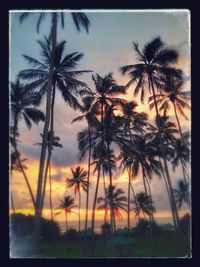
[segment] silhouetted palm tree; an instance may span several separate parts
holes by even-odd
[[[42,190],[43,176],[46,157],[47,141],[50,122],[50,118],[51,108],[52,101],[51,96],[53,88],[53,83],[52,85],[53,78],[54,62],[56,43],[57,45],[57,21],[60,16],[62,28],[64,25],[64,14],[62,13],[53,12],[51,15],[51,23],[50,40],[52,48],[52,55],[50,60],[48,78],[47,87],[46,110],[46,116],[44,128],[43,133],[43,139],[40,160],[37,189],[36,202],[36,209],[33,236],[34,241],[33,250],[37,250],[37,244],[39,239],[40,223],[41,206]],[[72,13],[72,17],[74,21],[76,27],[79,32],[81,27],[85,28],[87,32],[89,27],[90,23],[87,17],[84,13]],[[37,30],[39,31],[40,24],[45,17],[45,13],[40,13],[39,19],[37,25]],[[30,12],[20,14],[22,15],[19,18],[20,22],[23,22],[30,14]]]
[[[190,196],[189,187],[189,183],[185,183],[185,181],[181,180],[179,180],[177,184],[177,188],[175,189],[174,190],[176,202],[179,209],[181,209],[183,202],[185,202],[190,208]]]
[[[112,73],[109,73],[109,74],[102,77],[101,76],[97,74],[92,76],[95,86],[95,92],[90,92],[88,93],[88,97],[92,99],[91,100],[93,104],[93,109],[96,111],[94,112],[99,111],[99,113],[101,117],[100,121],[103,122],[105,112],[108,107],[113,104],[118,104],[123,103],[126,101],[116,96],[118,96],[121,94],[126,94],[126,91],[124,86],[118,85],[117,84],[113,77]]]
[[[81,166],[77,166],[74,171],[71,167],[71,169],[72,177],[66,179],[66,185],[68,189],[73,188],[74,188],[74,193],[76,198],[76,194],[78,191],[79,197],[79,233],[80,231],[80,218],[81,200],[81,189],[86,192],[87,190],[88,185],[87,178],[87,173]]]
[[[159,111],[163,111],[164,112],[164,116],[166,116],[172,105],[178,126],[180,137],[184,143],[182,131],[179,118],[178,117],[178,112],[186,119],[188,119],[184,113],[184,109],[190,109],[188,102],[190,99],[190,92],[188,91],[183,91],[184,80],[183,76],[182,71],[178,70],[180,71],[180,77],[174,76],[167,76],[166,78],[162,78],[163,84],[163,89],[162,93],[158,94],[155,95],[157,103],[160,106]],[[154,101],[153,97],[149,97],[150,108],[154,108]]]
[[[163,169],[162,161],[163,159],[163,155],[161,150],[160,137],[161,136],[163,141],[163,145],[165,150],[165,154],[166,160],[171,160],[174,156],[174,151],[173,144],[176,139],[175,136],[178,132],[175,123],[171,122],[169,117],[167,116],[163,116],[155,119],[155,124],[153,125],[149,123],[147,128],[148,132],[146,135],[147,137],[152,143],[157,150],[157,153],[161,167],[161,170],[167,191],[168,196],[171,209],[172,211],[173,209],[173,204],[169,186],[166,175]],[[174,222],[176,221],[175,213],[173,211],[172,214]]]
[[[101,168],[103,173],[104,187],[104,191],[106,196],[106,191],[105,178],[104,174],[108,172],[109,170],[109,166],[112,170],[116,170],[116,166],[115,157],[112,150],[110,152],[110,167],[108,161],[108,155],[106,146],[102,143],[99,143],[98,145],[94,147],[94,150],[92,155],[93,159],[92,165],[95,165],[94,169],[94,173],[97,172],[97,179],[94,198],[93,204],[92,215],[92,221],[91,228],[93,233],[94,231],[95,217],[95,213],[97,200],[98,192],[100,178]],[[104,221],[106,221],[106,211],[105,209]],[[105,196],[105,200],[106,202],[106,198]]]
[[[159,119],[159,113],[157,104],[156,99],[156,90],[162,90],[161,77],[169,75],[177,76],[179,77],[180,73],[176,69],[172,67],[172,64],[176,63],[178,58],[178,53],[174,50],[166,48],[159,36],[150,42],[145,45],[142,51],[139,48],[138,44],[134,42],[134,49],[137,54],[139,63],[132,65],[128,65],[120,68],[123,74],[128,73],[131,77],[130,81],[125,85],[128,87],[135,83],[136,85],[134,92],[135,97],[141,90],[141,101],[144,101],[145,92],[145,88],[149,88],[149,93],[153,95],[153,99],[155,104],[156,116]],[[166,176],[167,181],[169,188],[172,204],[172,213],[174,213],[173,219],[174,217],[175,219],[174,223],[177,230],[179,226],[179,220],[178,211],[176,205],[170,177],[165,154],[165,149],[163,144],[164,140],[160,137],[160,145],[164,163],[164,169]]]
[[[121,188],[117,188],[116,184],[111,187],[110,184],[106,190],[106,201],[105,198],[101,197],[98,198],[97,203],[101,205],[98,206],[98,209],[103,210],[101,209],[105,210],[106,209],[108,211],[112,205],[114,213],[114,230],[116,233],[116,224],[115,217],[116,215],[119,219],[123,219],[123,217],[120,210],[128,211],[127,210],[127,197],[123,194],[125,194],[123,190]],[[112,204],[110,204],[111,200],[112,197]],[[110,212],[112,212],[111,209]],[[101,204],[102,203],[104,204]]]
[[[144,128],[147,124],[147,114],[143,113],[140,113],[136,111],[137,104],[134,100],[129,102],[123,103],[121,104],[122,112],[122,117],[124,125],[124,130],[129,132],[129,139],[131,143],[132,141],[132,131],[137,132],[144,132]],[[130,200],[131,180],[131,168],[128,156],[125,151],[123,151],[120,158],[121,158],[123,164],[127,170],[129,179],[128,186],[128,219],[127,217],[128,225],[128,231],[130,228]],[[134,188],[132,187],[133,194],[135,199],[135,197]]]
[[[92,99],[89,97],[86,96],[82,98],[83,105],[82,107],[82,111],[83,115],[76,117],[73,121],[72,119],[72,123],[83,120],[85,119],[87,122],[88,142],[89,140],[88,153],[88,171],[87,169],[88,175],[87,180],[88,184],[88,186],[90,182],[90,169],[91,161],[92,143],[91,133],[92,129],[90,128],[94,127],[95,123],[97,120],[95,114],[94,109],[92,109]],[[88,187],[87,189],[86,204],[86,211],[85,226],[85,230],[87,229],[88,221],[88,214],[89,198],[89,185]],[[79,147],[81,150],[80,144]],[[83,150],[82,148],[82,152],[83,154]]]
[[[71,214],[72,212],[76,213],[72,210],[76,207],[78,206],[74,204],[74,198],[70,197],[72,196],[67,196],[63,198],[65,199],[64,200],[60,200],[60,204],[59,207],[55,208],[57,209],[61,209],[62,211],[60,212],[56,212],[56,215],[60,214],[63,211],[65,212],[66,220],[66,233],[68,229],[68,214]]]
[[[140,218],[140,212],[142,212],[144,217],[144,219],[146,219],[145,214],[149,216],[151,216],[152,213],[155,212],[155,208],[151,199],[146,193],[142,192],[136,195],[136,198],[137,204],[134,199],[133,203],[136,204],[136,208],[134,209],[135,211],[135,216]]]
[[[36,107],[38,104],[38,98],[37,94],[28,89],[28,87],[20,82],[18,78],[15,83],[11,83],[11,117],[13,121],[13,146],[15,154],[17,157],[18,164],[20,168],[28,188],[34,208],[35,208],[35,200],[29,181],[22,164],[21,165],[20,155],[17,148],[17,144],[16,137],[18,134],[18,124],[20,120],[24,119],[26,126],[30,129],[32,125],[32,122],[37,124],[41,121],[44,121],[45,119],[43,112],[37,109]]]

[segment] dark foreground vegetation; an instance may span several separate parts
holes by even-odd
[[[11,215],[12,219],[11,220],[11,257],[32,257],[69,258],[98,257],[190,257],[190,236],[189,229],[190,217],[187,213],[181,220],[182,238],[178,237],[174,230],[170,229],[167,224],[160,226],[154,222],[152,225],[152,237],[150,233],[150,225],[149,221],[141,220],[137,225],[128,232],[128,228],[118,229],[114,235],[109,235],[109,231],[105,231],[103,226],[101,234],[95,234],[94,240],[92,240],[89,229],[86,233],[85,231],[79,232],[74,229],[69,229],[66,233],[61,234],[57,223],[42,218],[39,251],[38,255],[33,255],[31,248],[31,236],[34,217],[30,215],[27,216],[20,214],[15,215]],[[105,229],[109,229],[108,224]]]

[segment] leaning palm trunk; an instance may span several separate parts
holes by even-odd
[[[105,175],[104,170],[102,167],[103,177],[104,188],[105,200],[105,206],[104,221],[104,225],[106,223],[107,211],[107,207],[106,209],[107,205],[106,190]]]
[[[34,252],[36,253],[38,247],[39,237],[40,228],[41,214],[42,191],[43,179],[46,154],[48,135],[49,125],[50,121],[51,101],[51,96],[53,81],[53,75],[54,57],[56,44],[57,34],[57,13],[53,13],[52,16],[51,40],[52,42],[52,56],[50,62],[49,74],[47,88],[46,112],[46,114],[45,123],[43,133],[42,147],[41,151],[40,160],[39,171],[37,188],[36,203],[35,219],[33,233],[33,240]]]
[[[51,153],[50,148],[48,148],[48,153],[47,160],[45,168],[44,180],[43,187],[42,195],[41,206],[41,217],[42,215],[44,204],[44,202],[46,190],[46,186],[48,174],[49,166],[50,165]]]
[[[89,199],[89,189],[90,173],[91,157],[91,134],[89,124],[88,122],[88,126],[89,140],[89,149],[88,164],[88,169],[87,184],[87,188],[86,203],[86,211],[85,226],[85,230],[87,230],[88,220],[88,215]]]
[[[55,94],[55,82],[53,86],[52,99],[51,107],[50,118],[50,135],[48,147],[48,152],[46,164],[45,168],[45,172],[43,186],[42,198],[41,205],[41,215],[42,217],[42,212],[44,204],[45,195],[46,191],[46,186],[48,174],[49,167],[51,159],[52,153],[52,141],[54,129],[54,112]]]
[[[161,159],[159,156],[159,161],[161,166],[161,170],[163,177],[166,187],[169,200],[171,211],[173,209],[171,197],[168,184],[166,178],[165,174],[163,170],[163,165],[161,161]],[[176,220],[175,215],[172,211],[173,220],[175,223]]]
[[[181,127],[177,112],[176,107],[174,101],[173,103],[174,111],[178,126],[180,136],[183,144],[185,144],[183,136]],[[185,167],[184,169],[182,158],[181,161],[181,162],[183,173],[185,185],[187,183],[185,171]]]
[[[52,222],[54,220],[53,217],[53,212],[52,197],[52,188],[51,173],[51,161],[49,164],[49,188],[50,186],[49,191],[50,189],[49,198],[50,203],[51,217]]]
[[[165,150],[163,140],[161,136],[160,129],[160,124],[158,120],[159,132],[159,138],[162,156],[164,163],[164,169],[165,171],[168,184],[171,197],[172,207],[172,213],[174,213],[173,217],[174,221],[174,225],[177,231],[178,229],[179,231],[179,218],[178,211],[176,205],[175,199],[171,182],[171,178],[170,177],[168,168],[167,163]],[[155,95],[155,91],[153,83],[151,76],[150,77],[151,87],[152,89],[154,101],[154,103],[156,111],[156,115],[159,121],[159,114],[156,99]]]
[[[139,209],[136,197],[133,186],[132,185],[131,183],[130,185],[131,189],[133,194],[134,200],[136,207],[137,213],[139,210]],[[140,216],[138,212],[138,218],[140,222]]]
[[[95,191],[93,206],[92,213],[92,221],[91,228],[93,234],[94,232],[95,218],[95,214],[97,199],[99,184],[100,177],[101,165],[99,165],[98,170],[97,181]]]
[[[18,150],[17,148],[16,133],[18,125],[17,124],[17,119],[16,114],[14,120],[14,125],[13,129],[14,129],[13,135],[14,143],[13,141],[14,150],[17,156],[17,161],[24,178],[29,191],[30,195],[33,205],[34,209],[36,208],[35,198],[34,197],[32,189],[27,176],[21,163],[21,162]]]
[[[107,143],[108,159],[109,176],[110,181],[110,185],[109,185],[111,189],[109,193],[109,197],[110,211],[110,215],[111,229],[112,234],[114,230],[114,216],[113,203],[112,188],[112,177],[111,164],[110,153],[110,149],[109,140]]]
[[[11,196],[11,207],[13,211],[13,214],[16,214],[14,203],[12,193],[11,194],[10,198]]]
[[[81,226],[80,224],[81,220],[81,194],[79,190],[79,232],[80,234]]]
[[[129,177],[128,184],[128,210],[127,211],[128,213],[127,216],[128,214],[127,218],[128,216],[127,221],[128,227],[128,231],[130,231],[130,196],[131,182],[131,172],[132,171],[128,170],[128,179]]]

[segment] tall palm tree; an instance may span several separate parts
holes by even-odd
[[[110,73],[104,77],[101,77],[101,76],[97,74],[92,76],[95,86],[95,93],[89,93],[89,98],[90,96],[93,102],[93,107],[95,110],[99,110],[101,118],[101,123],[103,123],[104,115],[108,107],[113,104],[118,104],[123,103],[126,101],[116,96],[127,94],[126,93],[126,91],[125,86],[117,85],[117,84],[113,77],[112,73]]]
[[[154,212],[155,212],[155,208],[153,204],[152,200],[146,193],[142,192],[141,192],[136,195],[136,198],[137,204],[134,199],[133,203],[136,204],[135,213],[135,216],[140,218],[140,212],[144,213],[143,214],[144,219],[146,218],[145,215],[145,214],[149,216]]]
[[[63,211],[64,211],[65,212],[66,220],[66,233],[68,230],[68,214],[71,214],[72,212],[76,214],[77,213],[72,210],[76,207],[78,206],[74,204],[74,198],[70,197],[72,196],[67,196],[63,198],[65,199],[64,200],[60,200],[60,205],[55,209],[59,209],[63,210],[59,212],[56,212],[56,215],[60,214]]]
[[[85,226],[85,230],[87,230],[88,222],[88,215],[89,197],[89,192],[90,174],[91,158],[92,146],[91,129],[95,124],[96,119],[97,121],[95,114],[94,109],[92,109],[92,99],[89,97],[86,96],[82,98],[83,105],[82,108],[82,112],[83,114],[79,116],[72,120],[72,123],[79,121],[82,121],[84,118],[87,122],[87,129],[89,142],[88,153],[88,171],[87,169],[88,175],[87,180],[88,184],[86,200],[86,211]],[[81,150],[80,146],[79,144],[79,147]],[[82,151],[83,153],[83,150]]]
[[[112,204],[115,216],[114,215],[114,230],[116,233],[116,224],[115,217],[116,216],[120,219],[124,219],[120,210],[128,211],[127,210],[127,197],[123,194],[125,194],[123,190],[121,188],[117,188],[117,186],[113,184],[111,188],[110,184],[106,190],[106,196],[105,198],[101,197],[99,197],[97,201],[99,205],[100,204],[97,209],[104,210],[109,210],[111,206],[109,203],[111,200],[112,197]],[[110,212],[112,212],[111,209]],[[106,201],[105,199],[106,197]]]
[[[144,112],[140,113],[136,111],[137,103],[134,101],[128,101],[130,102],[123,103],[121,104],[122,110],[122,115],[124,123],[124,130],[127,130],[129,134],[129,139],[131,143],[132,141],[132,130],[136,132],[144,132],[144,128],[147,124],[147,114],[143,113]],[[128,186],[128,215],[127,219],[128,223],[128,230],[130,230],[130,200],[131,180],[131,168],[129,159],[127,154],[122,152],[121,156],[122,162],[126,167],[128,174],[129,179]],[[135,195],[133,187],[132,188],[133,194],[135,199]]]
[[[123,133],[123,125],[121,117],[117,116],[115,116],[114,111],[114,105],[109,106],[111,107],[107,107],[103,121],[104,122],[100,124],[98,132],[99,137],[102,143],[105,143],[107,150],[108,159],[109,175],[109,184],[111,188],[112,186],[112,177],[111,160],[111,156],[110,158],[111,152],[111,145],[114,144],[121,148],[126,141],[125,136]],[[114,218],[114,211],[112,208],[112,196],[109,202],[111,206],[110,210],[111,210],[110,216],[111,216],[111,227],[112,231],[114,228],[114,224],[113,226],[114,221],[112,221]],[[112,190],[111,193],[112,195]]]
[[[161,136],[163,140],[164,140],[163,145],[165,149],[165,154],[166,160],[170,160],[169,161],[173,158],[174,158],[174,149],[173,145],[175,140],[176,140],[175,136],[178,132],[175,123],[171,122],[169,117],[167,116],[161,116],[163,117],[156,118],[155,121],[154,125],[153,125],[149,123],[147,128],[148,132],[146,135],[148,140],[151,141],[155,148],[157,148],[157,153],[161,167],[161,170],[167,191],[168,196],[171,209],[172,211],[173,209],[173,204],[169,186],[165,173],[163,169],[162,161],[163,160],[163,155],[161,150],[160,137]],[[175,212],[172,212],[172,214],[174,222],[176,222]]]
[[[33,249],[37,251],[37,244],[39,239],[40,223],[41,206],[42,190],[43,176],[46,157],[47,141],[48,133],[50,122],[50,117],[52,97],[53,83],[53,76],[54,64],[55,50],[57,42],[57,24],[58,18],[60,18],[62,27],[64,27],[64,14],[62,13],[53,12],[51,15],[51,29],[50,33],[51,39],[50,38],[52,49],[52,56],[50,61],[47,86],[46,109],[46,116],[45,123],[43,131],[43,139],[40,158],[40,164],[39,169],[38,180],[36,200],[36,207],[34,228],[33,235]],[[81,27],[85,28],[88,33],[90,23],[87,17],[84,13],[72,13],[72,17],[76,27],[79,32]],[[45,17],[45,13],[40,13],[37,25],[37,29],[39,32],[40,25]],[[30,12],[20,14],[22,15],[19,18],[20,22],[23,22],[30,14]]]
[[[38,104],[38,98],[37,94],[32,92],[27,86],[21,83],[20,82],[18,78],[15,83],[11,82],[11,94],[10,92],[11,100],[11,117],[13,121],[13,146],[15,154],[17,158],[17,161],[22,173],[28,188],[34,208],[36,207],[35,199],[29,181],[22,164],[21,165],[20,155],[18,151],[16,137],[18,134],[18,125],[20,120],[24,119],[25,123],[29,130],[32,126],[32,123],[36,123],[37,125],[40,121],[44,121],[45,119],[43,112],[37,109],[36,107]]]
[[[96,207],[98,192],[100,177],[101,169],[103,173],[105,198],[105,201],[107,201],[106,196],[106,191],[105,178],[104,174],[108,172],[109,171],[109,167],[107,149],[105,145],[106,144],[100,143],[94,148],[92,156],[93,157],[93,161],[91,165],[95,165],[94,169],[94,173],[97,172],[97,179],[94,198],[93,204],[92,215],[92,221],[91,228],[93,233],[94,233],[95,215]],[[110,155],[110,166],[112,170],[116,170],[116,166],[115,157],[113,151],[114,150],[111,150]],[[106,211],[105,209],[104,221],[106,221]]]
[[[28,62],[33,68],[31,69],[23,70],[18,74],[21,78],[32,81],[30,82],[29,87],[37,91],[40,98],[47,91],[48,85],[48,81],[50,69],[53,63],[53,69],[51,72],[51,76],[52,78],[51,83],[52,89],[50,110],[49,117],[50,121],[49,124],[51,134],[48,142],[48,134],[46,139],[44,136],[44,131],[43,134],[43,140],[45,139],[46,145],[48,150],[51,150],[52,143],[53,139],[54,123],[54,107],[56,90],[60,91],[64,100],[68,105],[74,109],[81,108],[77,100],[77,94],[82,91],[82,89],[86,90],[86,84],[78,80],[77,76],[87,71],[79,71],[75,70],[76,67],[79,61],[84,55],[80,53],[72,53],[64,56],[65,44],[67,42],[61,42],[56,45],[54,51],[49,38],[45,38],[44,42],[38,41],[40,46],[43,57],[43,63],[28,56],[24,56]],[[38,204],[40,200],[40,212],[41,214],[43,204],[42,199],[42,188],[44,181],[40,179],[40,183],[38,194],[41,189],[41,193],[38,202]],[[55,59],[52,63],[52,56]],[[46,171],[44,165],[44,173]],[[45,158],[46,156],[46,149],[45,151]],[[39,90],[37,89],[39,85]]]
[[[81,189],[86,192],[87,190],[88,185],[87,178],[87,173],[81,166],[77,166],[75,169],[75,170],[71,168],[72,177],[66,179],[66,185],[68,189],[73,188],[74,188],[74,193],[76,198],[76,194],[78,191],[79,197],[79,233],[80,231],[80,218],[81,200]]]
[[[176,202],[179,209],[181,209],[183,202],[185,202],[190,208],[190,196],[189,187],[189,183],[185,183],[185,181],[181,180],[179,180],[177,184],[177,188],[175,189],[174,190]]]
[[[155,105],[156,117],[159,118],[159,114],[158,107],[156,100],[156,90],[162,90],[162,85],[159,79],[164,76],[169,75],[179,76],[181,74],[171,65],[177,62],[178,56],[178,52],[172,49],[166,48],[160,37],[157,37],[145,45],[142,51],[139,48],[138,44],[134,42],[134,49],[138,57],[139,63],[132,65],[128,65],[121,68],[122,74],[129,73],[131,80],[127,83],[127,87],[131,86],[134,82],[136,85],[134,92],[135,97],[141,90],[141,101],[144,102],[146,83],[149,90],[149,93],[153,95]],[[168,168],[163,141],[159,133],[160,144],[161,150],[163,157],[164,165],[164,169],[166,176],[172,202],[172,210],[173,216],[176,220],[174,222],[176,230],[179,228],[179,219],[178,212],[175,201],[174,194],[172,188],[171,179]]]

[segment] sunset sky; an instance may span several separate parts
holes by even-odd
[[[187,10],[179,11],[171,11],[109,12],[86,12],[91,23],[89,35],[83,30],[78,34],[76,29],[68,12],[66,12],[65,21],[65,28],[61,29],[60,23],[58,29],[58,41],[67,40],[66,53],[77,52],[84,53],[84,57],[81,61],[77,69],[82,70],[86,69],[103,76],[111,72],[119,85],[125,85],[129,80],[128,75],[122,76],[119,71],[119,68],[124,65],[133,64],[137,62],[136,56],[133,47],[133,41],[138,43],[140,48],[145,44],[158,36],[170,47],[177,50],[179,54],[179,59],[177,66],[185,71],[188,81],[185,85],[185,90],[190,90],[190,41],[189,14]],[[53,151],[52,162],[53,194],[53,207],[56,208],[59,204],[59,200],[64,198],[67,193],[74,197],[74,190],[66,191],[65,180],[67,177],[71,177],[70,167],[74,167],[80,164],[87,169],[87,161],[78,162],[77,133],[86,127],[85,122],[71,124],[71,121],[80,114],[67,106],[58,91],[56,94],[54,122],[55,134],[60,137],[63,148],[57,148]],[[36,41],[43,38],[45,33],[48,37],[50,21],[49,17],[42,23],[39,34],[36,33],[37,14],[28,18],[22,25],[18,20],[20,14],[17,12],[10,12],[10,81],[15,81],[18,71],[28,68],[27,64],[21,54],[29,55],[40,60],[39,46]],[[20,121],[19,126],[20,140],[19,149],[23,156],[23,158],[27,158],[26,164],[28,168],[27,174],[35,193],[38,174],[40,147],[34,144],[40,141],[40,134],[43,129],[43,123],[28,130],[24,123]],[[10,187],[12,191],[16,209],[31,213],[32,205],[23,177],[20,173],[13,173]],[[168,198],[163,180],[155,176],[151,182],[153,198],[157,211],[155,217],[170,215]],[[133,93],[134,87],[130,87],[125,98],[128,100],[136,100],[138,103],[138,111],[147,112],[150,120],[154,119],[154,111],[150,112],[147,103],[141,105],[139,97],[134,98]],[[119,172],[113,174],[115,183],[127,193],[127,173]],[[170,169],[173,185],[176,186],[177,181],[182,178],[182,169],[178,167],[175,173]],[[143,191],[143,184],[140,174],[132,183],[137,193]],[[44,216],[49,217],[49,189],[47,185]],[[90,196],[90,209],[92,206],[96,176],[91,173],[91,181],[93,185]],[[94,85],[91,78],[91,74],[86,74],[81,80],[87,82],[90,88],[94,90]],[[180,117],[183,130],[190,130],[190,122]],[[103,181],[101,178],[99,192],[99,196],[103,196]],[[82,196],[82,208],[85,209],[85,199],[86,195],[83,191]],[[56,217],[56,220],[64,220],[64,214]],[[77,220],[77,215],[71,215],[70,220]],[[173,111],[169,111],[173,121],[174,117]],[[82,219],[85,219],[84,210],[82,210]],[[41,108],[44,112],[44,106],[44,99]],[[187,208],[184,205],[183,210]]]

